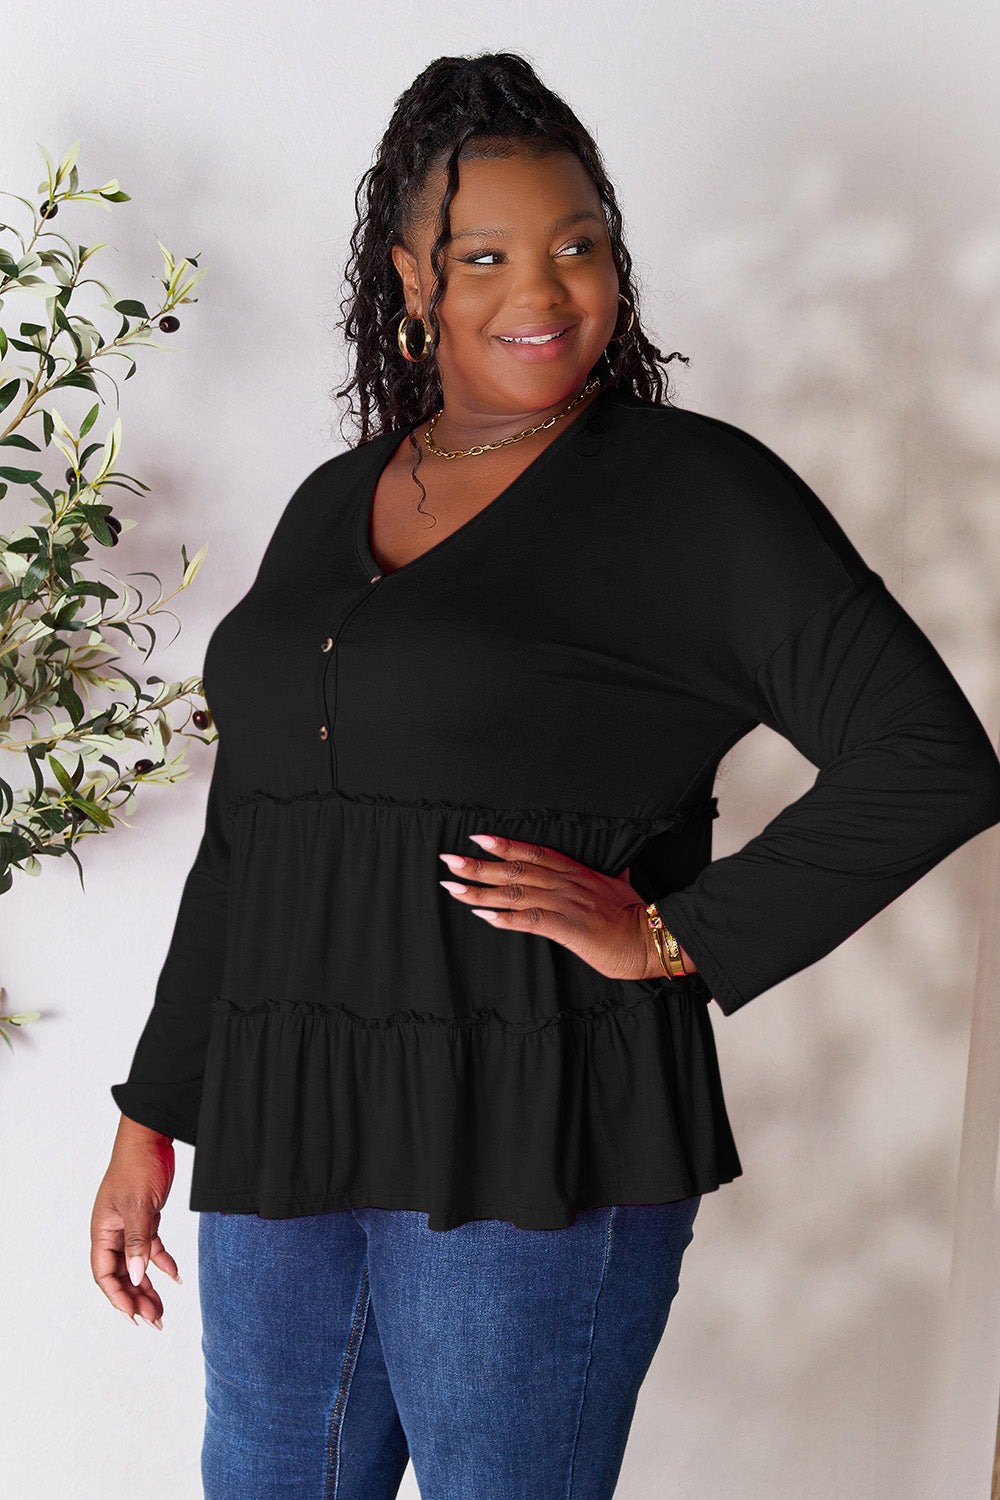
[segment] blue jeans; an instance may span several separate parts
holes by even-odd
[[[580,1211],[571,1227],[530,1231],[500,1220],[476,1220],[444,1232],[428,1230],[426,1212],[368,1207],[270,1221],[254,1214],[201,1212],[199,1222],[199,1277],[207,1408],[201,1464],[207,1500],[393,1500],[411,1456],[422,1500],[609,1500],[615,1489],[640,1387],[663,1333],[701,1196],[663,1203],[598,1207]]]

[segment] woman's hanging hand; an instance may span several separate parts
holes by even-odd
[[[156,1329],[162,1329],[163,1303],[148,1271],[153,1266],[180,1282],[178,1266],[159,1235],[160,1216],[172,1185],[175,1169],[173,1139],[121,1115],[110,1163],[98,1190],[91,1215],[91,1265],[93,1278],[110,1302],[134,1322],[138,1317]]]
[[[440,882],[455,900],[468,904],[470,911],[500,930],[531,932],[562,944],[600,973],[614,979],[638,979],[664,976],[645,914],[645,901],[628,882],[628,871],[617,877],[607,876],[547,846],[490,835],[470,835],[470,839],[489,851],[493,858],[440,854],[454,878]],[[681,948],[686,972],[695,972],[695,965]]]

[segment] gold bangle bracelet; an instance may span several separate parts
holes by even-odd
[[[669,978],[677,978],[685,974],[684,962],[676,938],[666,927],[654,904],[650,903],[645,908],[648,925],[652,930],[655,944],[663,972]]]

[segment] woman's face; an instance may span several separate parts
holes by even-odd
[[[449,208],[453,242],[442,250],[447,286],[435,310],[441,330],[436,352],[447,416],[471,424],[480,418],[516,419],[566,405],[580,389],[614,332],[619,315],[618,280],[602,206],[595,185],[577,156],[560,150],[538,158],[518,152],[508,159],[474,158],[459,162],[459,188]],[[434,283],[429,258],[438,225],[424,222],[413,228],[413,253],[396,243],[391,254],[403,283],[408,314],[425,319]],[[425,200],[434,215],[447,182],[442,168],[429,178]],[[505,341],[505,337],[538,335],[558,332],[560,337],[535,345]]]

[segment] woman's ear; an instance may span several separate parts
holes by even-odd
[[[421,316],[421,297],[418,273],[418,264],[415,256],[404,246],[397,243],[392,246],[392,256],[393,262],[402,282],[407,311],[410,316],[415,318]]]

